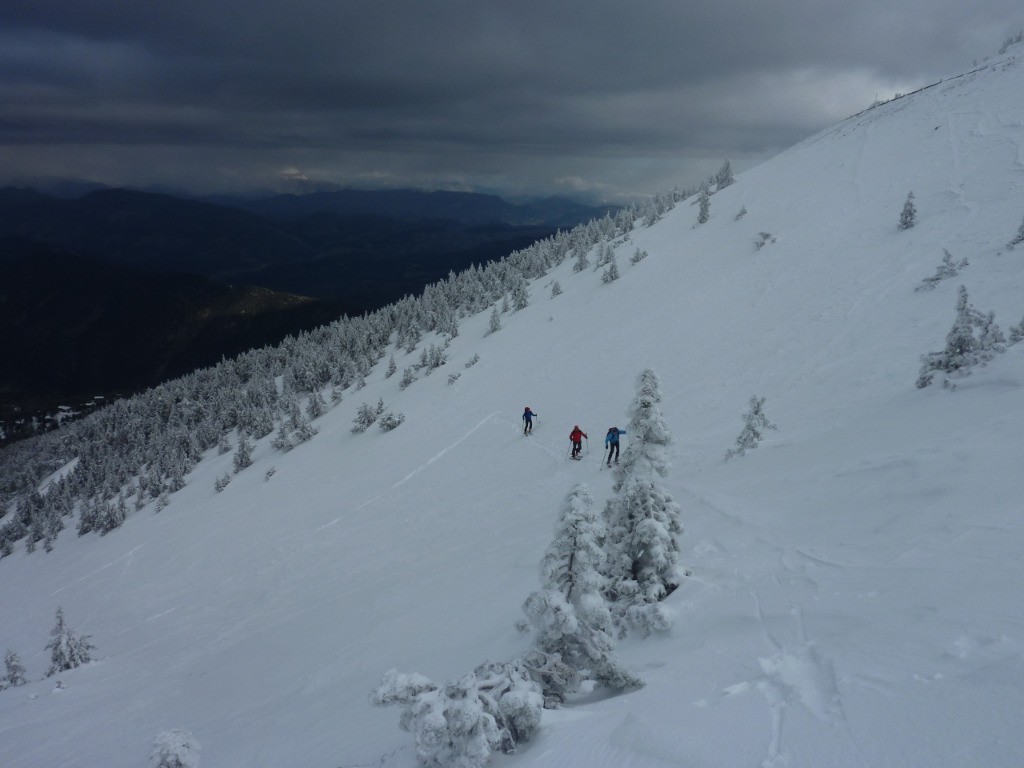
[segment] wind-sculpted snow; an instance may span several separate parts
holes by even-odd
[[[201,747],[202,767],[414,768],[418,748],[393,709],[372,707],[368,699],[389,669],[450,682],[479,667],[521,657],[532,640],[516,629],[524,600],[541,586],[539,569],[567,494],[582,480],[600,511],[612,495],[615,476],[601,462],[602,437],[610,426],[627,427],[637,374],[650,366],[659,373],[662,416],[675,441],[663,449],[665,491],[679,506],[679,560],[688,573],[660,605],[675,619],[671,630],[619,641],[615,657],[646,685],[616,692],[584,683],[496,765],[547,768],[1002,766],[1024,765],[1024,593],[1021,438],[1024,433],[1024,345],[1012,342],[950,388],[914,386],[925,354],[944,348],[963,283],[973,304],[1005,330],[1024,318],[1024,249],[1013,241],[1024,215],[1024,72],[1017,46],[971,73],[871,109],[789,150],[710,195],[707,221],[699,225],[696,196],[659,207],[608,242],[586,243],[588,264],[575,272],[576,253],[527,277],[528,305],[502,313],[500,292],[459,320],[456,336],[439,300],[436,331],[404,327],[366,370],[353,370],[324,414],[312,419],[300,384],[290,416],[317,429],[287,451],[272,448],[273,432],[253,442],[252,465],[234,474],[233,455],[211,444],[164,506],[151,498],[103,536],[98,529],[78,538],[71,519],[48,552],[26,553],[23,540],[0,563],[0,651],[15,651],[29,682],[0,691],[0,767],[131,768],[146,764],[158,735],[181,731]],[[75,631],[90,637],[92,661],[49,680],[47,642],[58,606]],[[761,433],[757,449],[726,463],[742,414],[755,392],[777,429]],[[392,431],[350,431],[360,404],[382,402],[406,418]],[[444,365],[404,387],[386,371],[392,353],[399,372],[447,340]],[[970,267],[921,291],[947,252]],[[574,423],[596,439],[577,462],[567,458]],[[620,278],[605,283],[596,262],[613,248]],[[900,209],[912,189],[916,214],[913,228],[899,230]],[[524,437],[520,415],[528,404],[541,418]],[[772,233],[771,246],[756,248],[758,233]],[[495,306],[502,327],[488,334]],[[304,362],[333,359],[326,348]],[[162,403],[177,413],[196,403]]]

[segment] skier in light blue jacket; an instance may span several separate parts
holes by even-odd
[[[614,462],[618,465],[619,451],[620,448],[619,441],[619,435],[627,434],[625,430],[621,430],[616,427],[612,427],[607,432],[605,440],[606,447],[608,448],[607,464],[610,468],[614,456]]]

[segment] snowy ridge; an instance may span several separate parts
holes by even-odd
[[[1012,51],[982,69],[856,115],[750,171],[710,198],[710,220],[698,226],[696,200],[688,200],[615,247],[621,279],[604,284],[599,269],[573,273],[571,260],[530,284],[530,304],[488,335],[489,310],[462,321],[445,366],[402,390],[379,362],[366,383],[316,421],[319,435],[283,454],[258,441],[251,465],[218,494],[213,482],[231,469],[231,455],[211,452],[159,515],[150,503],[105,537],[65,530],[53,553],[16,553],[0,561],[0,647],[18,651],[30,683],[0,692],[0,766],[144,766],[156,735],[180,727],[201,743],[202,766],[413,767],[416,755],[393,709],[370,707],[367,696],[391,667],[444,681],[520,652],[528,641],[515,628],[566,494],[583,480],[601,508],[612,482],[597,462],[605,429],[624,424],[637,372],[651,365],[661,378],[663,412],[676,438],[666,485],[682,508],[681,560],[693,574],[665,602],[677,619],[670,633],[619,643],[618,654],[648,685],[618,697],[598,690],[546,715],[536,736],[500,765],[560,767],[1024,765],[1024,599],[1019,592],[1024,531],[1020,436],[1024,431],[1024,345],[1013,345],[949,390],[914,387],[923,354],[940,349],[953,321],[958,285],[1005,329],[1024,317],[1024,247],[1007,248],[1024,218],[1024,66]],[[48,679],[45,646],[56,608],[95,644],[94,662]],[[756,449],[724,463],[752,394],[766,398],[764,412],[777,426]],[[379,400],[406,418],[394,431],[350,432],[358,406]],[[941,263],[944,250],[970,264],[929,291],[914,291]],[[573,423],[595,438],[580,463],[566,460]],[[914,228],[898,231],[900,207],[911,190],[918,210]],[[529,404],[541,417],[532,436],[523,438],[518,415]],[[399,350],[399,371],[419,356]],[[639,247],[649,258],[628,264]]]

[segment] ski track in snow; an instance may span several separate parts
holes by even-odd
[[[401,480],[391,486],[391,490],[396,489],[442,458],[447,452],[457,446],[472,435],[482,427],[489,421],[500,415],[500,411],[494,411],[479,422],[472,428],[453,442],[441,450],[422,465],[418,467]]]
[[[134,553],[146,545],[140,544],[133,548],[123,555],[111,561],[89,573],[82,576],[75,580],[75,583],[81,583],[106,570],[121,561],[125,561],[124,569],[121,575],[122,580],[125,577],[134,557]],[[68,584],[55,590],[48,595],[52,596],[60,593],[67,589]]]

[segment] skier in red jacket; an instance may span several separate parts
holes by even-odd
[[[571,459],[580,459],[579,455],[582,448],[582,439],[589,437],[576,424],[570,434],[569,438],[573,443]]]

